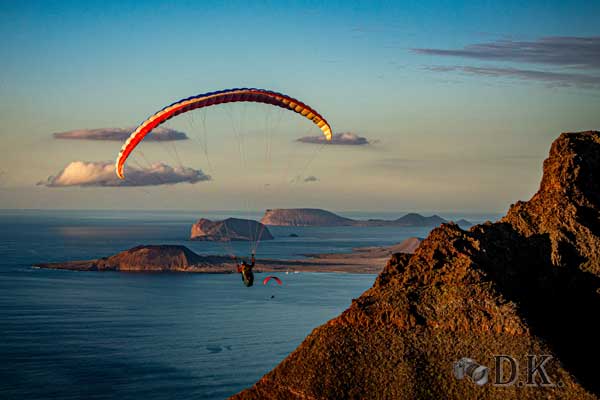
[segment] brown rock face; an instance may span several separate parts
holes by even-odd
[[[594,318],[600,310],[598,290],[600,286],[598,247],[600,236],[600,193],[597,179],[600,168],[600,132],[564,133],[555,141],[544,165],[544,174],[540,188],[530,201],[515,204],[501,221],[474,226],[466,232],[454,224],[445,224],[433,230],[413,254],[397,254],[392,257],[374,285],[337,318],[314,330],[296,350],[251,388],[233,397],[237,399],[337,399],[341,398],[364,399],[579,399],[596,398],[600,393],[600,381],[597,377],[600,329]],[[489,367],[490,383],[478,386],[466,378],[458,381],[453,374],[453,362],[467,356]],[[496,379],[505,379],[510,371],[496,369],[496,355],[510,355],[520,364],[516,382],[507,386],[494,385]],[[552,356],[544,365],[551,385],[543,386],[540,374],[528,375],[528,356]]]
[[[549,158],[544,162],[544,173],[539,191],[527,202],[519,202],[512,206],[504,220],[525,236],[546,235],[551,246],[551,255],[552,263],[557,266],[574,266],[600,277],[600,140],[596,131],[576,133],[562,134],[552,145]]]
[[[192,225],[190,239],[194,240],[215,241],[243,241],[266,240],[272,240],[273,237],[267,227],[261,223],[251,220],[232,218],[228,218],[222,221],[213,221],[202,218]]]

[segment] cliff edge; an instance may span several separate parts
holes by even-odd
[[[538,192],[528,202],[517,202],[500,222],[477,225],[466,231],[454,224],[445,224],[433,230],[413,254],[394,254],[372,287],[357,299],[338,317],[315,329],[296,350],[252,387],[232,397],[236,399],[336,399],[340,398],[383,399],[593,399],[600,395],[600,382],[596,376],[600,330],[594,316],[600,309],[599,243],[600,237],[600,196],[598,176],[600,169],[600,132],[563,133],[553,144]],[[453,370],[454,363],[465,356],[489,367],[489,383],[479,386],[467,379],[456,379]],[[507,384],[505,364],[494,365],[498,355],[510,356],[519,367],[515,379]],[[535,368],[541,357],[546,357],[543,374]]]

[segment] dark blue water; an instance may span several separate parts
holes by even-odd
[[[31,263],[93,258],[109,255],[139,244],[185,244],[198,253],[223,253],[228,250],[221,244],[187,241],[191,222],[205,214],[177,212],[39,211],[0,211],[0,399],[170,399],[177,398],[222,399],[252,384],[284,358],[316,327],[337,315],[374,282],[375,275],[301,273],[281,276],[284,286],[245,288],[237,275],[165,274],[52,271],[31,268]],[[426,236],[428,228],[273,228],[276,240],[260,243],[258,256],[296,258],[301,254],[346,251],[354,247],[395,243],[411,236]],[[235,243],[234,251],[245,255],[249,248],[247,243]],[[289,238],[290,233],[297,233],[299,238]]]

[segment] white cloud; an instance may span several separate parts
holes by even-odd
[[[41,181],[37,184],[49,187],[66,187],[70,186],[97,187],[138,186],[147,186],[168,185],[185,182],[192,183],[211,180],[211,177],[198,170],[186,167],[174,167],[161,163],[152,164],[149,168],[143,169],[128,167],[125,172],[125,180],[121,180],[116,176],[114,163],[110,161],[95,162],[79,161],[73,161],[56,175],[48,177],[46,181]]]
[[[99,128],[97,129],[84,129],[74,130],[56,133],[53,134],[54,138],[59,139],[84,140],[117,141],[125,141],[136,128]],[[187,140],[188,136],[183,132],[164,127],[156,127],[151,133],[146,136],[144,140],[149,141],[168,141]]]
[[[367,145],[371,143],[367,138],[359,136],[353,133],[347,132],[342,133],[337,133],[333,135],[331,141],[327,141],[323,135],[313,136],[307,136],[297,139],[298,142],[307,143],[319,144],[340,145]]]

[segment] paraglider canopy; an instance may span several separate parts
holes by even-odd
[[[201,118],[204,136],[199,142],[207,162],[206,166],[212,170],[212,166],[208,154],[207,128],[205,114],[210,110],[214,110],[211,106],[223,105],[222,109],[228,112],[232,127],[231,132],[237,146],[229,146],[227,141],[223,140],[226,145],[219,159],[224,164],[222,186],[212,186],[207,192],[227,188],[223,193],[233,197],[236,202],[246,210],[248,226],[248,234],[245,239],[249,238],[250,252],[255,253],[264,233],[265,226],[252,221],[250,217],[251,201],[255,210],[263,207],[258,204],[257,198],[264,196],[271,203],[275,195],[290,196],[289,187],[303,181],[301,178],[322,147],[313,146],[313,152],[306,158],[306,150],[292,148],[296,142],[289,140],[283,135],[274,135],[275,131],[269,122],[271,113],[281,116],[276,110],[290,111],[303,117],[310,122],[304,129],[314,129],[315,125],[320,131],[319,138],[324,138],[323,142],[332,141],[332,130],[330,125],[318,111],[303,102],[284,94],[268,90],[253,88],[234,88],[196,95],[179,100],[159,110],[143,121],[130,135],[124,143],[116,159],[115,166],[116,175],[121,179],[125,179],[125,165],[129,158],[141,168],[134,156],[138,153],[147,164],[151,165],[142,151],[140,144],[159,127],[170,120],[180,116],[187,118],[191,129],[193,124],[193,110],[197,110]],[[250,103],[259,104],[258,109],[263,109],[265,126],[252,134],[244,122],[244,117],[239,121],[235,121],[233,109],[243,109],[242,116],[246,115],[246,109],[253,109]],[[231,243],[232,238],[225,223],[225,240],[220,241],[230,255],[234,255],[236,251]],[[181,169],[183,166],[176,147],[172,146],[172,153],[176,158]],[[279,149],[278,144],[287,143],[291,146],[287,154]],[[238,160],[241,168],[235,172],[231,161],[232,157]],[[294,159],[299,160],[299,171],[296,173],[293,163]],[[256,140],[259,132],[264,136],[264,143],[260,143]],[[254,120],[259,120],[257,113],[251,111],[249,117]],[[259,156],[257,149],[264,146],[264,157]],[[279,160],[285,165],[271,165],[272,160]],[[232,155],[232,149],[237,149],[239,155]],[[227,180],[228,176],[235,176],[236,180]],[[276,145],[272,152],[274,138]],[[159,176],[160,184],[165,184]],[[245,148],[248,141],[250,149]],[[214,174],[211,170],[211,180]],[[258,189],[251,192],[251,188]]]
[[[263,281],[263,285],[267,285],[267,284],[270,280],[274,280],[280,285],[282,285],[282,282],[278,277],[274,276],[267,276]]]
[[[263,89],[249,88],[236,88],[202,94],[184,99],[178,101],[160,110],[141,123],[125,142],[120,151],[115,164],[116,173],[120,179],[124,179],[124,166],[127,158],[144,137],[157,127],[175,116],[197,109],[214,105],[238,102],[246,102],[265,103],[293,111],[310,120],[319,127],[328,142],[332,139],[332,130],[327,121],[314,109],[298,100],[283,94]]]

